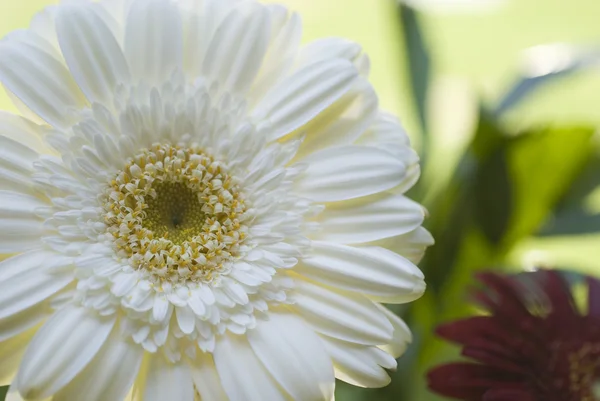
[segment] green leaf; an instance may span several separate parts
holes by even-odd
[[[445,196],[436,198],[433,203],[425,205],[430,212],[430,218],[425,222],[436,240],[436,246],[428,251],[421,266],[426,275],[429,290],[438,291],[447,282],[460,251],[464,236],[468,229],[475,221],[479,221],[479,225],[490,237],[497,240],[506,229],[508,223],[510,210],[506,205],[511,203],[507,198],[512,192],[506,184],[507,167],[501,164],[505,158],[505,148],[510,136],[502,130],[484,109],[480,109],[479,121],[471,143],[461,160],[447,188],[443,192]],[[496,176],[500,176],[503,185],[495,187]]]
[[[600,183],[600,150],[597,143],[596,148],[591,157],[584,167],[582,171],[572,184],[560,203],[557,211],[554,217],[546,222],[542,229],[537,235],[541,237],[573,235],[600,233],[600,214],[597,200],[591,202],[591,196],[595,193],[599,193]],[[600,199],[600,197],[596,196],[593,199]]]
[[[590,142],[595,129],[587,127],[575,127],[571,128],[551,128],[529,133],[516,137],[509,148],[508,155],[511,179],[514,191],[513,200],[515,208],[511,218],[511,227],[505,239],[507,244],[513,244],[519,239],[536,232],[541,226],[570,188],[571,184],[581,171],[591,155],[592,147]]]
[[[427,98],[431,71],[429,54],[418,19],[418,15],[414,9],[401,3],[400,8],[400,16],[407,53],[413,96],[417,109],[418,116],[424,136],[428,133],[427,114]]]
[[[474,207],[475,218],[484,234],[490,243],[495,244],[499,244],[502,240],[508,228],[513,205],[512,191],[507,162],[507,147],[501,147],[493,152],[488,159],[483,162],[477,172],[475,179],[474,186],[475,208]]]
[[[474,137],[469,150],[479,163],[485,162],[490,156],[492,154],[505,145],[510,135],[502,129],[498,124],[496,120],[490,112],[480,107],[479,118]]]
[[[552,219],[546,223],[538,234],[541,237],[577,235],[600,233],[600,214],[592,214],[581,208],[574,209],[564,212],[558,214]]]
[[[1,387],[0,388],[0,401],[4,401],[6,398],[9,388],[9,386],[3,386]]]

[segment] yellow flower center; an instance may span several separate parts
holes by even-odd
[[[153,232],[155,237],[162,237],[171,240],[174,244],[181,245],[197,234],[201,232],[207,217],[202,210],[203,202],[198,197],[194,190],[182,183],[164,182],[153,185],[157,197],[149,197],[146,202],[145,217],[142,222],[142,226],[148,230]]]
[[[569,353],[568,357],[569,365],[569,369],[570,391],[578,396],[580,401],[595,401],[599,399],[594,392],[596,382],[598,378],[600,363],[599,357],[600,353],[600,343],[590,343],[586,342],[576,351]]]
[[[152,148],[142,150],[108,185],[105,200],[105,222],[118,256],[129,260],[134,268],[148,270],[156,281],[182,282],[189,281],[211,282],[215,277],[215,273],[222,273],[240,253],[240,248],[247,236],[248,227],[244,224],[246,207],[237,183],[226,171],[226,167],[198,148],[156,144]]]

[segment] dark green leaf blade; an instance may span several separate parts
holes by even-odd
[[[410,77],[413,96],[417,109],[418,118],[424,135],[428,133],[427,112],[427,99],[431,69],[430,57],[419,22],[417,12],[411,7],[401,3],[400,8],[400,16],[409,66]]]
[[[512,207],[513,197],[507,162],[507,149],[504,147],[500,147],[491,154],[489,158],[482,163],[475,176],[474,187],[474,214],[479,227],[490,243],[495,244],[500,244],[508,228],[512,211]]]

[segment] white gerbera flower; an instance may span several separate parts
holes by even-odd
[[[280,6],[265,6],[252,1],[105,0],[97,3],[77,1],[47,9],[35,18],[30,29],[10,35],[0,43],[0,79],[28,118],[0,114],[0,252],[13,255],[0,263],[0,379],[26,399],[119,401],[129,395],[144,400],[245,400],[331,400],[335,377],[360,386],[383,387],[411,335],[404,323],[378,303],[405,303],[420,297],[426,285],[415,264],[432,240],[421,226],[424,209],[402,195],[419,178],[418,160],[397,120],[378,111],[377,97],[367,81],[368,61],[356,44],[337,39],[320,40],[300,49],[301,19]]]

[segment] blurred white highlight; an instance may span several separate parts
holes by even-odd
[[[577,69],[596,66],[600,67],[599,49],[590,49],[589,47],[575,46],[571,44],[559,43],[553,43],[532,47],[523,52],[522,67],[524,75],[531,78],[557,73],[568,70]]]

